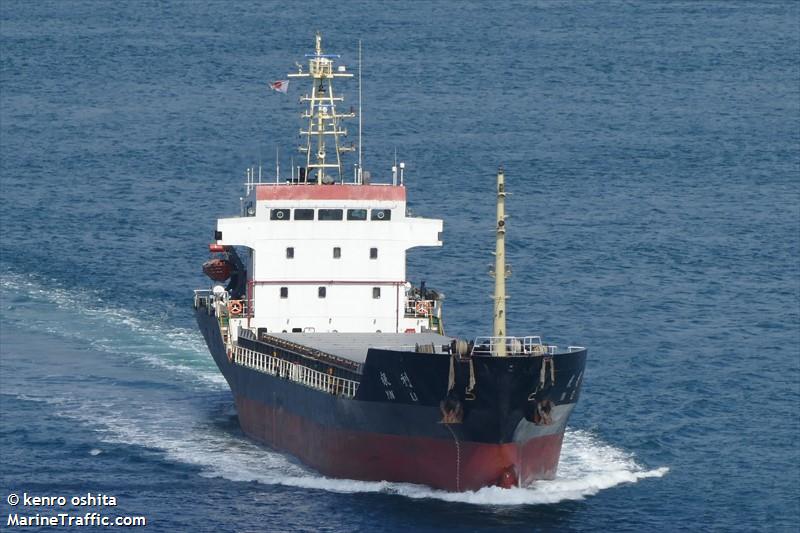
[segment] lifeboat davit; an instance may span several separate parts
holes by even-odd
[[[205,262],[202,267],[204,273],[213,280],[221,282],[230,278],[233,268],[231,262],[226,259],[218,258],[214,258]]]

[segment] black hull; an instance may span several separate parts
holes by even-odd
[[[510,468],[514,479],[524,483],[554,476],[567,419],[579,397],[586,358],[586,349],[554,356],[554,372],[545,367],[545,387],[540,384],[545,357],[473,357],[475,384],[471,395],[467,391],[470,373],[469,362],[454,360],[454,386],[449,396],[451,356],[443,354],[427,354],[371,349],[363,366],[356,398],[337,396],[231,362],[215,318],[204,306],[196,310],[197,321],[213,357],[234,394],[243,430],[251,437],[291,453],[325,474],[363,479],[390,479],[421,482],[448,489],[461,490],[492,484]],[[459,468],[458,474],[432,472],[439,467],[416,456],[427,455],[434,461],[450,463],[468,452],[473,454],[473,476]],[[239,345],[261,353],[290,357],[282,348],[250,339],[240,338]],[[389,463],[410,463],[408,468],[427,468],[432,471],[430,478],[421,473],[394,473]],[[462,412],[459,422],[446,418],[443,407],[456,404]],[[537,406],[549,402],[550,411],[547,420],[537,416]],[[405,456],[408,446],[418,448],[415,455]]]

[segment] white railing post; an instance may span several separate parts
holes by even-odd
[[[314,369],[298,363],[293,363],[271,355],[235,345],[232,354],[234,362],[253,369],[259,371],[280,377],[284,377],[311,388],[331,394],[353,398],[356,394],[359,382],[352,380],[338,377],[331,374]]]

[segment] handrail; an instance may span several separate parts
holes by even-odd
[[[264,183],[244,183],[247,185],[258,187],[264,187],[268,186],[272,187],[276,186],[297,185],[317,185],[316,181],[296,182],[292,182],[288,179],[285,181],[275,181]],[[340,185],[367,186],[367,187],[376,186],[385,186],[404,187],[403,183],[393,184],[395,183],[372,182],[367,184],[363,183],[343,182],[336,183]]]
[[[410,298],[406,300],[404,311],[404,316],[408,318],[427,318],[432,315],[435,304],[435,300],[429,299],[416,299]]]
[[[271,346],[275,346],[286,350],[302,357],[324,362],[338,366],[351,371],[357,372],[361,371],[362,365],[353,361],[304,345],[296,343],[264,333],[257,339],[252,331],[246,328],[241,328],[238,335],[253,341],[265,343]]]
[[[349,398],[354,398],[358,388],[359,382],[336,376],[315,370],[297,363],[293,363],[267,354],[235,345],[233,353],[233,363],[238,364],[268,374],[288,379],[314,389],[332,394]]]
[[[558,347],[557,345],[549,345],[543,343],[540,336],[526,336],[522,337],[508,336],[490,336],[488,337],[478,337],[475,339],[471,354],[497,354],[499,346],[505,346],[505,353],[509,355],[551,356],[556,354]]]

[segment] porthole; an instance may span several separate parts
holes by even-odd
[[[391,209],[373,209],[371,212],[371,220],[380,221],[387,221],[391,219]]]
[[[290,211],[289,209],[271,209],[270,214],[270,220],[288,220]]]

